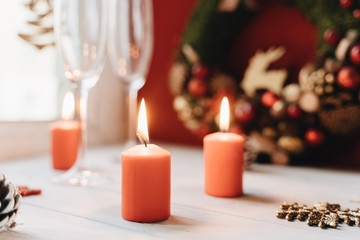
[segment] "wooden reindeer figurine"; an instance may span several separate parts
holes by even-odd
[[[283,85],[287,77],[287,71],[284,69],[267,71],[270,64],[283,56],[285,52],[285,47],[280,47],[276,48],[272,47],[265,52],[258,50],[254,56],[249,60],[249,65],[245,72],[244,77],[240,84],[240,85],[244,90],[249,97],[253,97],[257,89],[266,89],[270,91],[275,94],[280,95]]]

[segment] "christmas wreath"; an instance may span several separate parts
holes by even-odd
[[[303,66],[296,77],[289,76],[287,69],[269,69],[270,65],[282,57],[287,50],[280,45],[258,50],[248,62],[248,66],[241,77],[230,71],[224,60],[231,50],[236,33],[257,13],[260,3],[253,0],[201,0],[196,8],[184,33],[178,55],[170,71],[170,88],[175,97],[173,105],[184,125],[196,135],[200,137],[219,129],[217,125],[220,101],[225,94],[230,100],[233,115],[230,131],[248,134],[249,140],[247,146],[248,153],[253,149],[270,154],[274,162],[288,163],[290,156],[295,156],[319,148],[328,141],[351,133],[360,128],[360,30],[360,2],[353,0],[289,0],[280,2],[298,8],[309,22],[316,26],[318,35],[316,56],[313,61]]]

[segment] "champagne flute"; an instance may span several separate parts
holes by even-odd
[[[141,89],[145,82],[145,76],[148,70],[148,66],[152,55],[153,45],[153,29],[152,0],[110,0],[109,11],[109,25],[108,50],[108,55],[114,72],[119,79],[122,85],[126,99],[125,110],[125,119],[126,139],[124,147],[128,147],[136,144],[136,120],[137,98],[138,90]]]
[[[75,96],[75,120],[79,121],[80,129],[77,158],[73,167],[63,174],[54,178],[54,181],[58,183],[66,183],[72,185],[79,185],[83,186],[90,185],[98,185],[104,178],[99,173],[88,168],[85,164],[85,158],[87,143],[87,106],[88,92],[97,82],[104,67],[106,51],[105,49],[107,33],[107,1],[99,0],[55,0],[54,7],[54,26],[56,46],[59,52],[62,61],[65,77],[69,79]]]

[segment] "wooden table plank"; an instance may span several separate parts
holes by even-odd
[[[38,223],[42,223],[47,218],[69,218],[70,223],[78,221],[84,224],[77,228],[72,228],[68,231],[76,232],[79,236],[87,236],[86,226],[100,228],[100,232],[105,232],[109,228],[109,239],[122,235],[123,231],[126,236],[138,238],[145,236],[170,239],[219,239],[240,237],[244,239],[282,239],[286,238],[297,239],[303,238],[314,239],[358,239],[360,228],[341,224],[339,229],[332,229],[324,230],[313,227],[308,227],[305,223],[297,221],[289,222],[275,218],[275,212],[282,201],[296,201],[300,203],[311,204],[317,201],[339,202],[343,207],[355,208],[360,207],[360,203],[352,202],[353,195],[360,195],[360,174],[356,172],[349,172],[296,167],[284,167],[264,165],[255,165],[252,171],[245,172],[244,179],[244,187],[245,195],[237,198],[217,198],[205,195],[203,191],[204,180],[202,152],[200,148],[194,148],[175,146],[165,146],[172,154],[172,216],[166,221],[153,224],[142,224],[124,221],[121,217],[121,166],[119,162],[115,162],[114,158],[121,150],[116,146],[90,149],[89,159],[92,163],[101,167],[112,176],[113,181],[104,187],[96,188],[84,188],[54,185],[50,180],[55,173],[51,170],[49,156],[44,156],[0,163],[0,170],[6,174],[9,180],[19,184],[26,184],[32,187],[38,187],[43,189],[43,195],[25,198],[19,219],[24,222],[24,226],[18,226],[14,234],[7,232],[9,239],[27,239],[15,237],[28,234],[36,237],[30,239],[45,239],[49,232],[45,231],[37,235],[33,233],[41,229],[35,224],[25,225],[32,219]],[[60,233],[63,227],[61,221],[53,221],[58,225],[51,230]],[[94,237],[85,239],[99,239]],[[39,209],[38,215],[35,209]]]
[[[32,239],[57,240],[72,239],[76,240],[83,239],[130,239],[135,237],[141,239],[154,239],[155,237],[136,231],[130,231],[126,229],[112,226],[107,224],[92,221],[79,217],[73,216],[69,214],[60,213],[55,211],[51,211],[37,207],[32,206],[24,203],[21,212],[16,220],[20,225],[12,230],[0,233],[0,239],[9,239],[13,240]]]

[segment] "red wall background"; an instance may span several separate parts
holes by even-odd
[[[179,1],[167,0],[153,0],[154,18],[154,45],[153,56],[146,82],[144,86],[139,93],[139,98],[145,97],[146,101],[148,118],[149,131],[150,139],[173,142],[191,144],[200,144],[201,140],[193,136],[182,124],[177,118],[177,114],[172,106],[173,98],[168,87],[168,73],[174,58],[177,46],[180,44],[181,36],[197,0],[183,0]]]

